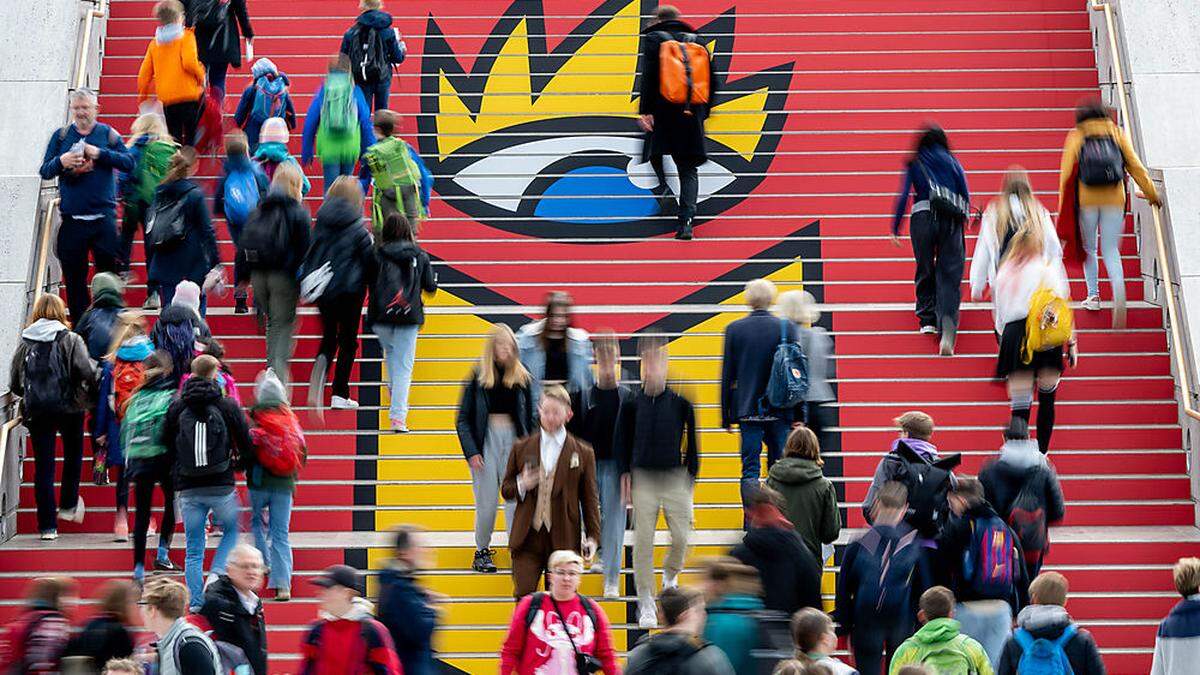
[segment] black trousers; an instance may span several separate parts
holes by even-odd
[[[330,392],[335,396],[350,397],[349,381],[356,357],[358,346],[358,334],[361,321],[361,314],[365,295],[361,293],[343,295],[317,304],[324,329],[318,353],[325,356],[327,364],[334,365],[336,355],[336,364]]]
[[[189,101],[163,106],[163,111],[168,131],[175,141],[184,146],[190,146],[194,145],[199,120],[200,106],[199,101]]]
[[[29,431],[35,460],[35,497],[39,532],[44,532],[57,529],[57,508],[71,510],[77,507],[81,477],[84,430],[84,412],[56,415],[49,418],[25,421]],[[62,434],[63,464],[59,501],[56,506],[54,491],[55,467],[55,439]]]
[[[90,294],[88,282],[89,270],[89,254],[94,262],[96,272],[118,272],[118,262],[121,256],[121,246],[116,226],[115,215],[109,214],[97,219],[83,220],[64,214],[56,240],[56,255],[59,261],[71,319],[77,322],[90,304]]]
[[[134,565],[144,565],[148,531],[151,515],[153,492],[156,485],[160,487],[164,501],[163,516],[159,530],[159,548],[161,553],[169,550],[176,526],[175,503],[175,495],[172,472],[173,462],[168,454],[156,458],[140,460],[130,460],[131,464],[127,469],[133,469],[135,474],[132,478],[135,496],[135,516],[133,538],[133,557]]]
[[[910,626],[884,627],[860,624],[855,624],[851,634],[851,650],[853,654],[856,670],[862,675],[887,675],[893,654],[903,641],[910,637],[913,632]]]
[[[678,215],[680,223],[688,222],[694,218],[697,209],[698,193],[698,165],[693,158],[677,155],[671,155],[676,166],[680,183],[680,193],[678,197],[679,208]],[[664,196],[667,192],[667,186],[663,164],[662,155],[655,155],[650,157],[650,163],[659,182],[659,189]]]
[[[916,314],[922,326],[934,326],[941,329],[944,321],[952,322],[954,329],[958,327],[965,253],[962,224],[948,222],[933,215],[931,211],[925,210],[912,215],[910,221],[910,234],[916,265],[915,279],[916,303]]]

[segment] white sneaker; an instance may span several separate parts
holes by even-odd
[[[620,590],[619,585],[615,583],[611,584],[605,583],[603,590],[603,596],[605,599],[614,600],[620,598]]]
[[[662,588],[665,590],[671,588],[678,588],[678,575],[669,575],[665,572],[664,572]]]
[[[642,606],[639,612],[639,628],[646,629],[656,628],[658,625],[658,619],[656,611],[653,605],[647,607],[642,603],[638,603]]]
[[[931,325],[922,325],[919,330],[919,334],[936,334],[937,330],[935,326]]]
[[[1081,302],[1081,308],[1091,311],[1096,311],[1100,310],[1100,300],[1097,295],[1087,296],[1087,298]]]
[[[594,561],[588,570],[592,573],[599,574],[603,574],[604,570],[604,564],[599,560]]]
[[[58,512],[58,519],[70,522],[79,523],[83,523],[86,507],[83,499],[80,495],[77,500],[77,506],[71,510],[64,510],[60,509]]]
[[[398,433],[408,433],[409,429],[406,424],[406,422],[402,420],[392,419],[390,422],[390,427],[393,432]]]
[[[358,402],[352,399],[339,396],[332,396],[330,405],[331,409],[349,410],[357,409],[359,406]]]
[[[40,538],[43,541],[55,541],[58,537],[58,532],[55,530],[49,530],[41,533]]]
[[[150,294],[144,302],[142,308],[145,310],[156,310],[160,308],[160,300],[158,292]]]

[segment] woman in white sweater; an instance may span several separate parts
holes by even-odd
[[[1061,259],[1062,253],[1049,213],[1034,197],[1024,169],[1013,168],[1006,175],[1001,193],[986,209],[971,268],[972,299],[982,300],[985,287],[991,288],[995,329],[999,342],[996,376],[1007,380],[1013,416],[1029,422],[1035,380],[1038,392],[1037,438],[1041,452],[1047,452],[1053,428],[1056,392],[1063,369],[1064,351],[1072,367],[1078,359],[1074,337],[1066,346],[1034,353],[1031,362],[1025,363],[1021,355],[1032,297],[1041,286],[1048,286],[1064,299],[1070,297],[1066,272]]]

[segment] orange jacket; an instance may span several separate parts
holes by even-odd
[[[193,29],[186,29],[181,38],[165,43],[151,40],[138,73],[138,104],[154,96],[164,105],[199,100],[203,91],[205,72],[198,58],[195,35]]]

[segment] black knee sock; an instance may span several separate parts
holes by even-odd
[[[1039,448],[1043,454],[1047,454],[1055,421],[1055,412],[1056,386],[1048,391],[1039,388],[1038,395],[1038,409],[1036,425],[1036,434]]]

